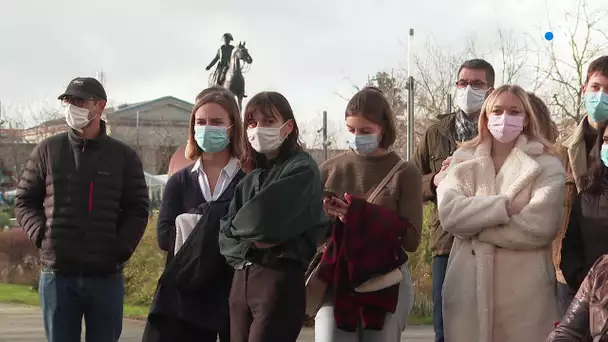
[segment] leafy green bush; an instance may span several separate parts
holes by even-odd
[[[126,302],[135,305],[142,305],[146,306],[151,304],[158,280],[163,270],[165,262],[165,253],[159,249],[156,240],[156,218],[155,216],[150,219],[143,237],[134,254],[127,264],[124,271],[125,280]]]
[[[0,212],[0,231],[2,231],[5,227],[6,226],[10,226],[10,216],[7,212],[1,211]]]
[[[413,309],[411,314],[415,316],[432,316],[432,290],[431,265],[432,255],[430,251],[429,242],[430,236],[428,228],[431,219],[434,206],[432,203],[424,207],[424,218],[420,245],[416,252],[409,254],[408,264],[413,283],[415,296]]]

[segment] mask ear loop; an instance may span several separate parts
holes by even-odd
[[[94,117],[88,118],[87,126],[90,122],[91,122],[97,117],[101,117],[103,113],[103,111],[100,112],[100,113],[93,116]],[[90,109],[89,110],[88,109],[89,113],[98,105],[100,101],[96,101],[94,106]]]
[[[290,133],[291,135],[291,132],[286,135],[284,136],[286,137],[282,137],[281,133],[280,132],[281,129],[288,123],[294,119],[290,119],[286,121],[279,127],[279,137],[282,141],[286,140],[289,135]]]
[[[228,134],[228,130],[234,127],[234,124],[231,125],[226,128],[226,136],[229,142],[230,145],[232,143],[232,139],[231,134]],[[230,133],[232,133],[231,131]]]

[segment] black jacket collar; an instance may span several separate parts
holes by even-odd
[[[107,136],[106,129],[106,124],[104,120],[100,120],[100,133],[96,138],[92,139],[85,139],[81,136],[80,136],[76,130],[72,129],[68,132],[69,141],[72,147],[84,150],[84,148],[95,147],[99,145],[102,141],[106,140]]]

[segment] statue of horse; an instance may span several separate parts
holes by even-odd
[[[245,96],[245,81],[243,75],[243,68],[244,64],[248,65],[252,63],[252,58],[246,47],[246,42],[239,43],[234,50],[230,58],[229,66],[223,83],[217,82],[220,76],[221,68],[216,68],[215,72],[211,74],[209,81],[209,86],[220,85],[229,90],[237,97],[239,108],[242,108],[242,100]]]

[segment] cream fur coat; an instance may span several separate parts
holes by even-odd
[[[560,318],[557,306],[555,276],[551,254],[551,244],[557,233],[562,219],[565,172],[559,159],[544,152],[543,145],[522,134],[500,170],[496,172],[490,152],[492,143],[490,139],[473,148],[460,148],[454,155],[465,160],[450,166],[448,173],[437,189],[438,211],[442,227],[455,236],[443,288],[443,313],[445,337],[446,342],[537,342],[544,341]],[[510,201],[522,209],[520,213],[508,216],[506,207]]]

